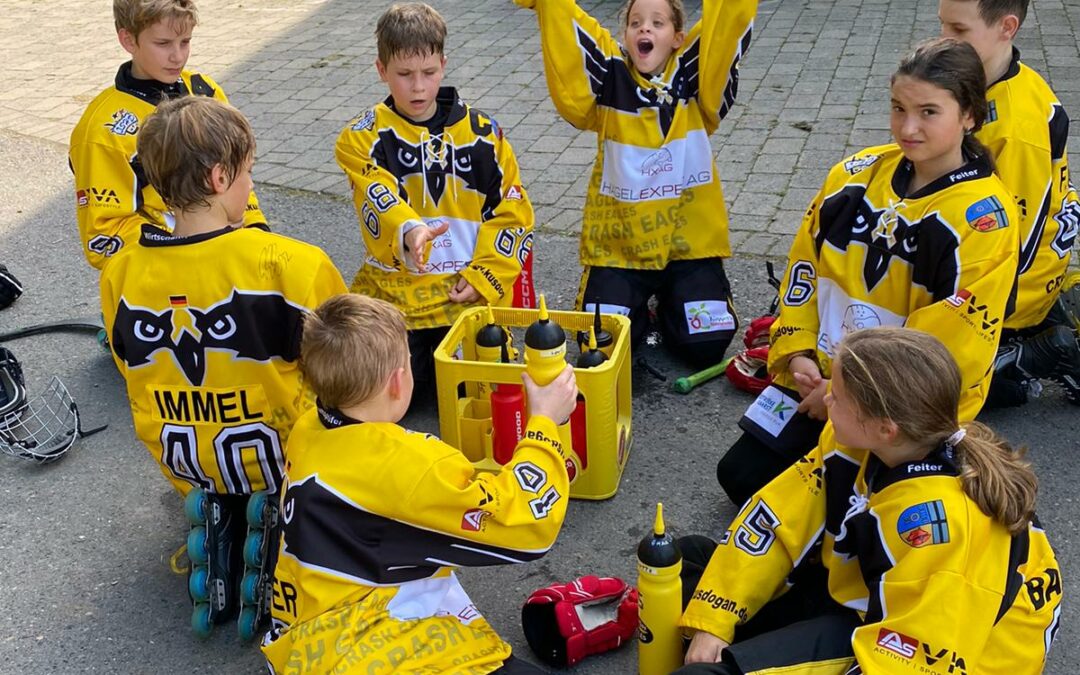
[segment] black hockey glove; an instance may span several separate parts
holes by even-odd
[[[2,264],[0,264],[0,309],[3,309],[11,305],[23,292],[23,288],[21,284],[13,274]]]

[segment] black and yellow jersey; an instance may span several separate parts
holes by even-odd
[[[1019,278],[1015,312],[1005,319],[1005,328],[1018,329],[1037,325],[1045,319],[1061,288],[1080,226],[1080,202],[1070,180],[1067,153],[1069,118],[1054,92],[1036,72],[1019,61],[1019,52],[1015,50],[1007,75],[987,88],[988,118],[976,136],[990,151],[996,163],[996,171],[1016,199],[1018,210],[1018,235],[1021,240],[1018,270]]]
[[[478,472],[464,455],[432,435],[414,432],[392,423],[360,422],[321,405],[298,420],[288,444],[287,485],[282,504],[283,532],[273,586],[272,628],[261,647],[274,673],[337,673],[489,673],[500,667],[512,651],[482,616],[457,581],[455,568],[521,563],[541,558],[552,545],[564,519],[568,498],[568,480],[556,425],[545,417],[532,417],[511,459],[498,473]]]
[[[780,292],[780,313],[772,327],[768,369],[781,385],[796,388],[786,365],[794,353],[814,351],[824,376],[828,377],[836,343],[853,330],[879,326],[905,326],[928,332],[943,342],[958,363],[962,375],[961,422],[973,419],[984,402],[1006,309],[1014,284],[1018,243],[1016,207],[1007,189],[984,158],[975,159],[915,192],[908,191],[914,168],[895,144],[867,148],[834,166],[809,208],[792,245]]]
[[[572,0],[515,0],[517,4],[537,11],[548,89],[558,111],[574,127],[597,132],[598,154],[589,183],[582,226],[579,261],[586,266],[663,270],[669,261],[730,256],[728,216],[709,138],[734,103],[738,81],[738,63],[749,46],[758,0],[705,0],[702,19],[690,31],[661,74],[651,78],[637,72],[614,37]]]
[[[131,73],[131,63],[127,62],[118,69],[114,85],[99,93],[86,109],[73,131],[70,139],[69,162],[74,175],[77,219],[84,253],[92,266],[101,270],[108,260],[126,245],[133,245],[139,240],[142,224],[149,223],[170,231],[173,225],[172,216],[155,189],[147,182],[136,153],[137,134],[143,122],[162,100],[190,94],[208,96],[227,103],[227,98],[219,85],[206,75],[184,70],[179,81],[168,85],[134,78]],[[252,192],[243,221],[245,225],[265,225],[267,221]]]
[[[943,445],[921,460],[888,467],[871,453],[839,446],[828,427],[818,447],[752,497],[723,535],[681,620],[682,626],[708,632],[731,642],[736,626],[748,621],[769,601],[787,591],[790,572],[802,565],[825,564],[831,598],[858,612],[865,622],[852,634],[854,661],[827,672],[862,673],[934,673],[958,675],[1032,675],[1042,672],[1047,652],[1058,627],[1063,586],[1060,569],[1046,535],[1036,521],[1017,536],[985,514],[963,490],[952,449]],[[791,667],[792,675],[824,671]]]
[[[509,307],[514,298],[513,290],[532,247],[534,218],[532,206],[523,187],[515,154],[495,119],[464,104],[453,88],[443,87],[438,94],[436,117],[424,123],[415,123],[396,112],[389,98],[348,123],[336,143],[336,159],[350,180],[367,255],[352,284],[353,291],[391,302],[404,312],[409,330],[450,325],[467,306],[449,301],[448,292],[462,277],[480,293],[483,303]],[[450,230],[433,241],[426,271],[417,270],[404,250],[403,236],[414,226],[448,224]]]
[[[298,415],[312,404],[297,364],[303,315],[333,295],[348,292],[339,272],[320,248],[256,228],[230,229],[180,239],[147,224],[140,240],[113,258],[103,271],[100,282],[102,309],[115,360],[125,378],[136,433],[159,463],[164,474],[183,495],[196,485],[210,492],[236,494],[281,487],[283,446]]]

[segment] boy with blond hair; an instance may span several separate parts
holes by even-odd
[[[444,87],[446,22],[434,9],[423,3],[394,4],[378,20],[376,31],[378,48],[377,71],[390,90],[390,97],[349,122],[336,141],[336,159],[350,180],[367,255],[352,284],[351,290],[391,302],[404,312],[418,391],[433,391],[433,351],[458,315],[471,304],[532,307],[531,258],[534,216],[512,148],[494,118],[463,103],[454,88]]]
[[[1021,244],[1014,311],[1004,321],[1000,347],[986,406],[991,407],[1022,405],[1040,390],[1039,378],[1052,379],[1063,387],[1067,401],[1080,406],[1080,349],[1073,320],[1061,301],[1063,288],[1079,282],[1075,274],[1067,279],[1067,270],[1080,225],[1080,200],[1071,184],[1067,158],[1069,118],[1057,96],[1039,74],[1020,61],[1020,52],[1012,43],[1027,14],[1029,0],[939,0],[939,16],[943,35],[970,43],[979,55],[987,75],[989,116],[976,137],[991,151],[999,175],[1016,197],[1020,218],[1018,234]]]
[[[381,300],[351,293],[328,300],[305,320],[300,366],[317,397],[317,408],[299,419],[289,442],[282,539],[273,584],[273,626],[262,647],[273,673],[527,673],[544,672],[511,657],[511,649],[495,632],[461,588],[453,568],[529,562],[549,551],[563,523],[568,497],[568,480],[555,420],[565,420],[575,406],[577,387],[570,366],[543,388],[523,374],[532,416],[511,460],[496,473],[478,473],[462,453],[433,436],[411,431],[396,424],[407,411],[413,388],[406,325],[400,310]]]
[[[176,218],[172,232],[150,225],[103,269],[100,282],[102,309],[116,364],[126,380],[135,430],[174,487],[187,498],[188,515],[196,526],[187,544],[192,563],[193,628],[201,634],[236,615],[243,562],[240,549],[246,533],[244,509],[249,496],[258,491],[279,492],[284,470],[283,449],[295,420],[311,404],[297,364],[303,316],[330,296],[347,291],[342,278],[326,254],[317,247],[256,228],[235,228],[248,206],[255,141],[247,120],[233,107],[209,97],[189,96],[161,103],[140,131],[137,148],[150,183]],[[242,614],[241,636],[251,637],[260,619],[261,602],[247,598],[256,615]]]
[[[207,75],[186,70],[193,29],[199,20],[194,0],[113,0],[113,11],[119,43],[132,59],[120,66],[113,85],[101,92],[87,108],[71,134],[69,163],[74,175],[77,219],[84,253],[89,263],[99,270],[120,250],[138,241],[142,223],[150,223],[167,230],[173,226],[172,215],[153,186],[148,184],[136,151],[136,137],[146,118],[162,100],[193,94],[228,102],[223,90]],[[237,223],[265,226],[266,221],[253,192],[249,193],[246,208]]]

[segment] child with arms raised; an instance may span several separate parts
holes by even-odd
[[[647,331],[649,297],[658,298],[658,316],[667,346],[696,367],[719,363],[739,324],[722,260],[730,255],[727,213],[709,139],[734,102],[738,78],[737,65],[749,44],[757,0],[705,0],[702,20],[687,32],[682,0],[628,0],[622,13],[622,44],[572,0],[514,0],[537,12],[549,92],[560,114],[575,127],[597,132],[598,154],[589,185],[581,231],[580,262],[584,266],[577,302],[579,308],[629,315],[635,345]]]

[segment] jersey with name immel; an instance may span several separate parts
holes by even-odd
[[[1046,316],[1058,296],[1080,226],[1080,202],[1070,180],[1067,153],[1069,118],[1053,91],[1036,72],[1019,61],[1019,52],[1014,50],[1014,56],[1006,75],[987,89],[988,118],[976,136],[990,151],[996,163],[996,171],[1017,200],[1021,245],[1018,270],[1019,279],[1015,311],[1005,321],[1006,328],[1024,328],[1039,324]]]
[[[512,653],[464,592],[453,569],[532,562],[545,554],[553,544],[564,518],[568,499],[568,479],[556,426],[548,418],[532,417],[511,461],[498,472],[477,472],[467,456],[433,436],[412,431],[391,423],[360,422],[321,405],[300,418],[288,443],[287,484],[282,506],[283,530],[272,594],[272,628],[261,647],[273,672],[302,674],[435,673],[479,675],[497,670]]]
[[[390,98],[349,122],[338,138],[335,151],[338,162],[350,180],[367,255],[352,284],[351,290],[391,302],[404,312],[409,330],[450,325],[467,306],[449,301],[449,291],[463,278],[480,294],[482,303],[509,307],[514,298],[513,290],[532,247],[534,216],[512,148],[495,119],[464,104],[453,88],[443,87],[438,94],[436,118],[417,124],[397,113]],[[417,269],[406,251],[403,236],[415,226],[449,224],[449,231],[433,240],[425,269]]]
[[[781,284],[779,317],[772,326],[768,368],[783,386],[796,388],[786,366],[792,355],[806,350],[815,353],[823,375],[828,378],[836,344],[850,331],[877,326],[904,326],[928,332],[942,341],[957,361],[962,375],[961,422],[973,419],[983,404],[1007,306],[1014,285],[1017,253],[1016,209],[1009,192],[984,158],[977,158],[912,193],[909,189],[914,169],[896,144],[868,148],[835,165],[808,210],[789,252],[788,267]]]
[[[836,665],[835,673],[932,673],[958,675],[1034,675],[1043,671],[1048,650],[1058,628],[1063,587],[1060,569],[1046,535],[1036,521],[1016,536],[981,510],[963,489],[952,449],[942,445],[923,460],[887,467],[871,453],[839,446],[828,428],[815,449],[751,498],[722,536],[680,623],[731,641],[736,626],[746,622],[768,602],[788,590],[791,570],[801,565],[826,565],[830,595],[839,603],[858,611],[864,622],[852,635],[854,663]],[[797,675],[826,672],[794,666],[782,672]]]
[[[142,225],[147,222],[171,231],[173,222],[171,214],[158,193],[147,181],[136,153],[136,136],[144,121],[162,100],[190,94],[208,96],[227,103],[227,98],[219,85],[206,75],[184,70],[176,83],[167,84],[133,78],[129,61],[118,69],[114,85],[104,90],[91,102],[75,127],[70,138],[69,163],[74,175],[77,219],[84,253],[89,263],[99,270],[125,246],[133,246],[140,238]],[[267,221],[252,192],[243,221],[245,225],[265,225]]]
[[[303,315],[333,295],[348,292],[343,279],[326,254],[317,247],[256,228],[230,229],[180,239],[147,225],[139,242],[115,257],[103,271],[100,281],[102,309],[115,360],[125,378],[136,434],[160,464],[163,473],[183,495],[196,486],[215,493],[245,494],[262,489],[280,489],[284,444],[299,414],[312,405],[297,364]]]
[[[537,10],[548,89],[559,113],[576,128],[597,132],[598,153],[588,185],[579,253],[582,265],[656,270],[665,268],[669,261],[730,256],[728,216],[709,138],[734,103],[738,80],[738,63],[749,45],[758,0],[714,0],[704,3],[702,19],[689,31],[682,46],[671,56],[663,72],[653,78],[639,73],[614,37],[572,0],[515,0],[519,5]]]

